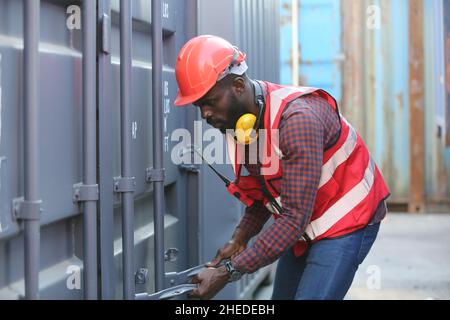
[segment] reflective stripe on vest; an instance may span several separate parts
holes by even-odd
[[[283,87],[280,89],[276,90],[271,93],[270,98],[270,106],[280,106],[285,99],[292,95],[297,95],[297,96],[309,94],[318,90],[318,89],[314,88],[300,87]],[[279,108],[275,108],[271,107],[270,110],[270,114],[271,128],[273,128],[275,123],[279,118],[281,114],[277,113]]]
[[[324,164],[322,168],[322,172],[320,181],[318,189],[326,184],[332,177],[338,166],[344,163],[350,156],[353,152],[357,144],[357,134],[355,129],[347,123],[348,127],[349,125],[349,130],[347,138],[345,142],[340,149],[336,151],[330,159]],[[346,119],[342,118],[344,121]]]
[[[353,209],[362,201],[366,198],[372,188],[374,182],[375,166],[374,162],[371,157],[369,163],[365,171],[363,179],[353,188],[348,192],[333,205],[319,218],[313,221],[307,226],[306,231],[307,235],[313,240],[326,232],[342,218]]]

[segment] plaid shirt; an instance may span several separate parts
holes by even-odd
[[[252,273],[260,268],[270,264],[279,258],[284,252],[292,247],[304,233],[306,228],[310,221],[317,191],[321,176],[324,150],[333,146],[339,138],[341,125],[336,112],[324,99],[312,95],[308,95],[292,101],[283,112],[279,125],[279,144],[284,157],[281,161],[283,176],[281,187],[281,200],[283,207],[283,215],[273,223],[244,251],[232,260],[235,268],[245,273]],[[271,215],[261,202],[257,202],[252,206],[247,208],[237,228],[245,229],[250,235],[255,236],[260,232]],[[260,173],[260,164],[252,165],[246,164],[245,167],[250,175],[258,177],[263,184],[263,179]],[[386,212],[385,205],[380,205],[370,223],[376,223],[382,220]]]

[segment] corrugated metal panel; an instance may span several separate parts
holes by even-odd
[[[434,202],[430,209],[445,210],[448,199],[448,152],[444,142],[445,123],[445,104],[442,97],[443,83],[443,42],[439,24],[445,11],[440,8],[443,1],[423,2],[423,11],[419,9],[413,19],[424,19],[423,32],[415,31],[409,17],[411,10],[415,12],[410,1],[371,1],[357,2],[343,0],[344,44],[346,59],[343,70],[344,74],[344,97],[342,105],[343,113],[358,129],[381,168],[392,194],[389,202],[409,204],[412,190],[425,190],[425,202]],[[423,84],[420,78],[420,71],[410,79],[411,71],[417,64],[410,64],[412,53],[420,55],[424,49],[423,61],[425,65]],[[424,85],[425,102],[421,103],[419,97],[410,100],[411,92],[418,93]],[[368,25],[378,13],[380,18],[380,28],[373,28]],[[425,42],[422,50],[420,43],[422,33]],[[414,120],[411,126],[411,110],[414,110]],[[413,168],[413,161],[415,166],[420,165],[423,171]],[[425,129],[423,133],[419,130],[423,122]],[[424,148],[416,157],[418,147]],[[422,164],[417,160],[424,154]],[[417,206],[409,208],[415,211]],[[441,205],[439,209],[435,204]]]
[[[307,14],[312,7],[318,12],[329,12],[329,16],[342,15],[342,37],[335,35],[334,39],[341,39],[345,58],[342,70],[343,85],[341,109],[344,115],[357,128],[382,171],[392,193],[390,203],[410,204],[410,210],[420,209],[424,202],[440,204],[443,209],[449,198],[449,148],[445,144],[445,137],[448,133],[449,102],[444,100],[443,58],[449,55],[444,53],[443,33],[450,23],[442,30],[442,22],[448,16],[447,1],[410,1],[406,0],[392,1],[385,0],[363,1],[341,0],[341,9],[330,6],[330,2],[315,2],[302,11],[302,6],[310,2],[300,1],[300,38],[301,53],[310,52],[310,57],[319,57],[323,52],[337,52],[323,44],[323,37],[316,36],[315,20],[310,22],[312,16]],[[283,32],[281,68],[282,72],[281,79],[286,83],[292,83],[292,57],[290,1],[282,1]],[[324,28],[326,35],[333,34],[325,27],[333,24],[329,22]],[[308,85],[327,86],[319,82]],[[421,64],[425,62],[423,79]],[[307,36],[302,37],[302,29]],[[424,93],[426,100],[422,102]]]
[[[408,40],[405,36],[408,32],[408,24],[407,20],[408,8],[407,1],[377,1],[364,3],[363,10],[371,5],[382,14],[379,29],[365,28],[362,71],[364,84],[362,89],[365,90],[361,102],[364,109],[363,123],[354,123],[364,139],[377,163],[379,164],[385,178],[393,196],[390,200],[407,199],[409,191],[409,146],[405,141],[409,134],[408,87]],[[344,82],[344,91],[351,90]],[[366,24],[368,20],[362,19],[362,23]],[[345,110],[349,109],[343,101]],[[351,108],[359,108],[354,104]]]
[[[425,177],[425,190],[427,199],[437,205],[441,202],[450,197],[450,165],[449,156],[450,152],[445,140],[447,132],[446,111],[448,107],[446,99],[445,74],[445,32],[444,15],[445,13],[443,1],[434,1],[430,4],[424,4],[425,74],[425,87],[426,105],[431,107],[426,108],[425,119],[425,152],[426,156]],[[446,25],[450,26],[450,22]]]
[[[232,36],[239,48],[247,53],[249,69],[248,74],[252,77],[268,81],[275,82],[279,82],[279,68],[278,63],[274,64],[271,62],[278,61],[279,53],[279,6],[278,1],[270,0],[259,1],[257,0],[247,0],[245,1],[235,1],[235,12],[237,16],[237,24]]]
[[[369,148],[374,158],[380,167],[392,193],[391,200],[405,201],[408,197],[409,191],[409,144],[405,142],[409,139],[408,82],[408,40],[406,36],[408,32],[408,1],[385,1],[367,1],[356,3],[349,1],[343,2],[344,10],[343,38],[346,58],[343,69],[344,75],[344,99],[341,107],[344,114],[358,130]]]
[[[388,2],[392,7],[390,12],[389,21],[385,24],[391,27],[385,31],[389,37],[389,41],[383,49],[383,51],[390,50],[389,54],[384,61],[386,65],[385,68],[385,73],[389,80],[385,81],[381,80],[389,94],[385,98],[384,105],[385,113],[378,123],[377,132],[384,132],[384,140],[378,143],[383,146],[376,148],[376,157],[381,160],[381,164],[384,175],[388,182],[394,199],[408,198],[409,186],[409,144],[404,142],[408,136],[410,128],[408,123],[409,115],[408,107],[409,103],[408,90],[408,44],[406,34],[408,34],[408,24],[407,15],[408,5],[407,1]]]
[[[68,30],[67,25],[69,1],[41,1],[40,86],[40,145],[40,187],[43,204],[41,239],[40,297],[51,299],[80,299],[83,293],[79,288],[69,289],[66,283],[71,272],[83,271],[83,226],[80,208],[73,200],[73,185],[82,180],[82,135],[82,31],[78,29]],[[24,293],[23,244],[21,225],[12,216],[12,199],[23,196],[24,182],[23,162],[24,157],[23,146],[22,52],[23,48],[22,1],[7,0],[0,2],[0,163],[0,298],[13,299]],[[98,129],[99,133],[100,201],[99,267],[104,276],[101,281],[99,298],[122,298],[122,251],[120,198],[113,191],[113,178],[120,175],[120,104],[119,11],[119,1],[112,1],[111,55],[102,52],[99,61],[99,98]],[[131,151],[132,157],[132,173],[136,180],[135,205],[135,270],[142,267],[149,268],[149,278],[145,285],[136,286],[137,292],[154,290],[153,223],[153,188],[146,183],[146,169],[152,165],[152,143],[151,74],[152,68],[151,49],[150,0],[133,0],[133,49],[131,127],[133,131]],[[167,271],[183,270],[188,267],[188,244],[199,242],[187,229],[190,212],[186,209],[187,197],[187,177],[171,162],[170,153],[173,143],[165,138],[168,143],[164,155],[164,165],[166,169],[165,194],[166,247],[176,247],[181,251],[177,263],[167,263]],[[163,85],[167,122],[164,133],[167,138],[174,128],[187,127],[188,110],[174,112],[171,106],[177,92],[174,71],[176,56],[187,37],[186,31],[194,21],[189,22],[185,14],[193,3],[180,0],[163,1],[164,55]],[[99,19],[109,12],[109,0],[98,0]]]
[[[292,74],[293,70],[292,69],[292,31],[292,0],[281,0],[280,7],[280,49],[280,83],[286,85],[292,84],[293,75]]]
[[[445,79],[446,87],[446,128],[447,126],[446,134],[447,132],[446,139],[446,146],[449,147],[450,145],[450,3],[447,1],[443,1],[444,28],[444,38],[445,36],[444,43],[445,57],[446,57],[445,61],[446,75]],[[450,153],[447,149],[446,156],[446,163],[448,164],[450,162],[449,153]]]
[[[299,0],[299,16],[298,20],[299,26],[300,66],[300,84],[302,85],[322,88],[330,93],[340,102],[342,85],[341,76],[341,63],[343,59],[341,51],[341,27],[340,0]]]
[[[81,221],[77,207],[72,201],[72,184],[81,181],[80,157],[82,153],[80,144],[81,104],[80,82],[81,54],[80,38],[66,28],[65,8],[52,3],[42,2],[41,19],[43,25],[41,32],[40,62],[41,66],[40,81],[40,140],[46,143],[40,143],[40,187],[43,206],[42,225],[49,225],[41,230],[41,247],[49,249],[41,251],[42,297],[48,297],[47,292],[59,291],[68,297],[80,297],[79,291],[69,291],[65,288],[66,264],[80,265],[80,242],[74,239]],[[23,293],[24,262],[23,257],[23,236],[18,236],[21,227],[12,217],[12,199],[22,196],[24,191],[23,155],[23,102],[21,92],[23,78],[21,74],[22,66],[23,37],[22,18],[22,1],[1,1],[0,46],[2,82],[2,106],[1,110],[2,134],[0,145],[0,153],[3,158],[0,195],[1,199],[0,218],[0,259],[1,263],[0,288],[12,285],[8,290],[1,290],[0,295],[5,298],[14,298]],[[64,27],[52,28],[46,24],[51,22]],[[53,277],[49,279],[49,270],[53,271]]]

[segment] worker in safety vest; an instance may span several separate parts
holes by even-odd
[[[174,105],[180,106],[192,104],[200,108],[202,118],[226,135],[228,150],[236,177],[235,181],[228,185],[228,191],[246,205],[246,209],[230,241],[223,246],[205,270],[194,279],[198,286],[190,296],[205,299],[213,298],[229,281],[238,281],[243,274],[250,274],[278,260],[272,299],[343,299],[350,287],[358,267],[364,260],[376,239],[380,225],[387,212],[385,201],[389,195],[389,191],[380,172],[358,133],[340,113],[335,99],[323,90],[315,88],[286,86],[250,79],[247,75],[246,55],[224,39],[214,36],[200,36],[190,40],[182,49],[176,62],[176,76],[180,91]],[[275,218],[273,223],[262,231],[271,214]],[[250,246],[248,241],[259,234]],[[243,175],[243,166],[249,174]],[[217,267],[222,260],[227,262]]]

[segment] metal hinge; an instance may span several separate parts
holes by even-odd
[[[39,220],[41,216],[42,210],[43,212],[42,205],[42,200],[34,201],[25,201],[23,196],[22,198],[17,198],[12,201],[13,218],[16,220]]]

